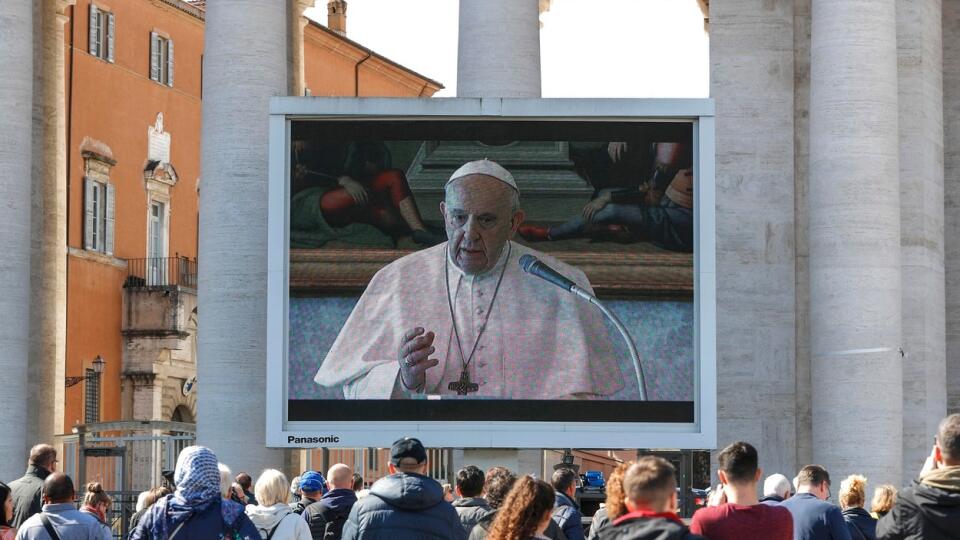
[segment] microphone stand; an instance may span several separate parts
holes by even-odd
[[[575,285],[569,289],[573,293],[597,307],[614,325],[620,333],[627,345],[635,370],[641,401],[647,401],[647,396],[645,380],[639,355],[633,340],[626,328],[617,316],[610,310],[597,298],[585,290]]]

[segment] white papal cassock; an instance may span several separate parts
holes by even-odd
[[[467,397],[542,399],[586,398],[613,394],[624,386],[608,330],[599,311],[593,306],[558,287],[522,271],[517,260],[524,254],[533,254],[587,290],[592,290],[582,271],[515,242],[507,242],[495,267],[477,276],[464,273],[448,259],[447,242],[406,256],[381,269],[372,279],[317,372],[315,382],[325,386],[342,386],[347,399],[385,399],[411,396],[399,382],[398,348],[403,335],[417,326],[434,332],[436,352],[430,356],[439,360],[439,365],[427,370],[424,394],[457,395],[447,385],[458,380],[463,367],[453,328],[444,280],[448,281],[464,356],[468,358],[485,319],[487,324],[468,367],[471,379],[480,389]],[[504,265],[506,269],[490,315],[486,317]]]

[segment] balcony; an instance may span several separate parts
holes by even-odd
[[[131,259],[127,259],[127,276],[124,283],[124,289],[137,288],[164,289],[178,287],[196,290],[197,286],[197,260],[177,255],[173,257],[162,257]]]

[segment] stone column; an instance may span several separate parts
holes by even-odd
[[[66,274],[67,240],[66,205],[67,191],[65,78],[64,59],[64,24],[69,20],[66,11],[74,0],[44,0],[34,4],[35,47],[34,52],[34,106],[32,210],[31,285],[29,389],[35,405],[30,407],[30,440],[54,443],[53,435],[63,433],[66,323]]]
[[[314,6],[316,0],[288,0],[289,4],[288,15],[288,93],[292,96],[303,96],[306,87],[305,76],[304,51],[304,30],[309,21],[304,15],[305,10]]]
[[[34,441],[29,438],[28,407],[32,402],[27,383],[28,369],[30,293],[31,189],[31,160],[33,84],[33,2],[29,0],[4,0],[0,5],[0,74],[0,124],[3,128],[4,140],[0,147],[0,217],[4,225],[0,230],[0,276],[4,276],[5,290],[0,296],[0,370],[6,383],[0,395],[0,457],[0,478],[8,480],[20,477],[26,467],[27,447]]]
[[[902,486],[902,412],[900,223],[896,18],[894,0],[813,0],[812,7],[810,131],[809,247],[813,460],[828,468],[837,485],[842,477],[855,472],[864,474],[875,486],[886,482]],[[883,441],[871,447],[868,460],[864,458],[864,441]]]
[[[766,9],[758,9],[754,0],[730,0],[710,3],[711,95],[716,103],[717,348],[718,390],[718,449],[737,440],[749,441],[760,449],[761,466],[769,473],[793,471],[796,465],[795,386],[796,317],[795,308],[796,237],[794,187],[794,0],[778,0],[765,3]]]
[[[951,413],[960,412],[960,0],[942,0],[943,86],[944,154],[946,285],[946,342],[948,409]]]
[[[539,24],[538,0],[459,0],[459,26],[457,80],[457,97],[540,97],[541,91]]]
[[[539,28],[539,0],[460,0],[457,90],[457,97],[526,97],[539,98],[541,94]],[[468,464],[493,463],[514,464],[516,472],[542,474],[542,450],[490,449],[467,449],[461,454],[458,450],[454,455],[454,470]]]
[[[916,474],[930,450],[931,439],[946,411],[944,228],[943,72],[942,9],[940,0],[915,1],[897,0],[896,10],[899,76],[899,149],[902,282],[902,327],[904,356],[903,385],[903,472],[908,478]]]
[[[268,145],[269,98],[287,94],[287,0],[236,0],[232,2],[209,2],[206,13],[201,164],[203,187],[200,199],[199,320],[198,387],[198,443],[210,446],[235,472],[246,471],[255,476],[262,468],[282,466],[282,452],[265,448],[265,401]]]

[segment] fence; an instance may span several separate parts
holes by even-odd
[[[162,470],[174,470],[177,457],[182,449],[193,444],[195,440],[195,426],[187,423],[155,421],[123,421],[81,425],[74,428],[74,434],[61,437],[63,447],[62,470],[76,481],[78,497],[82,497],[87,482],[99,482],[114,500],[108,519],[115,538],[126,538],[130,518],[135,511],[136,500],[140,492],[162,485],[163,481]]]
[[[195,289],[197,285],[197,260],[177,255],[173,257],[159,257],[132,259],[127,260],[128,275],[123,286],[127,287],[159,287],[178,286]]]

